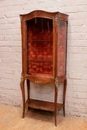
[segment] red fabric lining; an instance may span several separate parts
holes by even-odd
[[[28,68],[28,73],[32,75],[34,74],[36,75],[40,74],[39,75],[47,74],[45,75],[52,75],[52,62],[48,62],[44,61],[46,62],[42,61],[44,62],[38,61],[29,61],[28,64],[29,65]]]
[[[50,20],[46,22],[46,18],[45,20],[43,19],[44,21],[42,26],[41,23],[41,19],[37,19],[37,23],[35,25],[35,21],[33,19],[29,24],[27,29],[28,35],[27,33],[28,44],[27,48],[28,48],[27,52],[28,56],[27,59],[28,57],[28,74],[34,75],[38,75],[42,76],[40,75],[52,76],[53,69],[52,60],[53,56],[52,58],[53,52],[53,44],[52,39],[53,41],[52,32],[53,34],[52,28],[52,24]],[[47,26],[47,22],[49,22],[49,24],[50,28],[48,30]],[[43,29],[42,27],[43,25]],[[44,40],[46,41],[43,41]]]
[[[37,18],[37,20],[33,19],[28,22],[27,23],[27,41],[28,39],[27,48],[27,52],[28,58],[27,56],[28,62],[28,74],[33,75],[37,75],[41,76],[45,75],[48,76],[52,76],[53,70],[53,62],[52,64],[53,58],[53,29],[52,20],[47,19]],[[64,75],[65,73],[65,64],[66,48],[66,25],[64,21],[60,21],[59,23],[58,34],[57,57],[57,75],[60,76]],[[48,25],[49,23],[49,27]]]

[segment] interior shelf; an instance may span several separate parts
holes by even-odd
[[[54,103],[52,102],[44,101],[32,99],[28,99],[26,102],[26,106],[30,107],[31,108],[43,110],[50,111],[54,111]],[[60,108],[64,106],[63,105],[62,103],[57,103],[57,110],[58,110],[62,109]]]
[[[34,61],[41,62],[39,61],[44,62],[48,61],[46,62],[52,62],[52,60],[48,60],[40,59],[26,59],[29,61]]]
[[[53,40],[29,40],[26,42],[53,42]]]

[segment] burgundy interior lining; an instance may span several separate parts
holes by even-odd
[[[28,21],[27,24],[27,64],[28,62],[27,70],[28,74],[32,75],[36,75],[44,76],[42,75],[51,76],[53,75],[53,26],[52,21],[51,19],[39,18],[35,18],[33,19]],[[66,49],[66,26],[65,22],[60,20],[58,25],[58,34],[57,57],[57,75],[60,76],[64,75],[65,73],[65,67]]]
[[[28,49],[27,50],[28,58],[27,56],[28,68],[28,74],[33,75],[40,75],[40,76],[44,74],[44,75],[48,76],[52,76],[53,68],[52,58],[53,52],[53,41],[52,41],[53,39],[52,34],[53,36],[52,25],[52,20],[45,19],[39,18],[35,19],[33,19],[28,22],[27,25],[27,33],[28,31],[27,38],[28,42],[27,47]]]

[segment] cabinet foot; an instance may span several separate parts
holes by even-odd
[[[24,118],[24,113],[22,113],[22,118]]]
[[[63,115],[65,118],[65,106],[63,106]]]
[[[57,122],[55,122],[55,126],[57,127]]]

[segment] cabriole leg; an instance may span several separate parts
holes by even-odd
[[[55,122],[55,126],[57,126],[57,102],[58,90],[58,77],[56,77],[55,82],[55,102],[54,100],[55,108],[54,112]]]
[[[21,76],[21,80],[20,85],[22,93],[22,95],[23,107],[22,118],[24,118],[25,112],[25,89],[24,85],[25,81],[23,78],[23,76]]]
[[[27,78],[27,98],[29,101],[30,97],[30,82]],[[28,109],[29,111],[29,106]]]
[[[55,122],[55,126],[57,126],[57,88],[55,84],[55,107],[54,114]]]
[[[63,96],[63,114],[65,118],[65,102],[66,90],[66,79],[65,78],[64,83]]]

